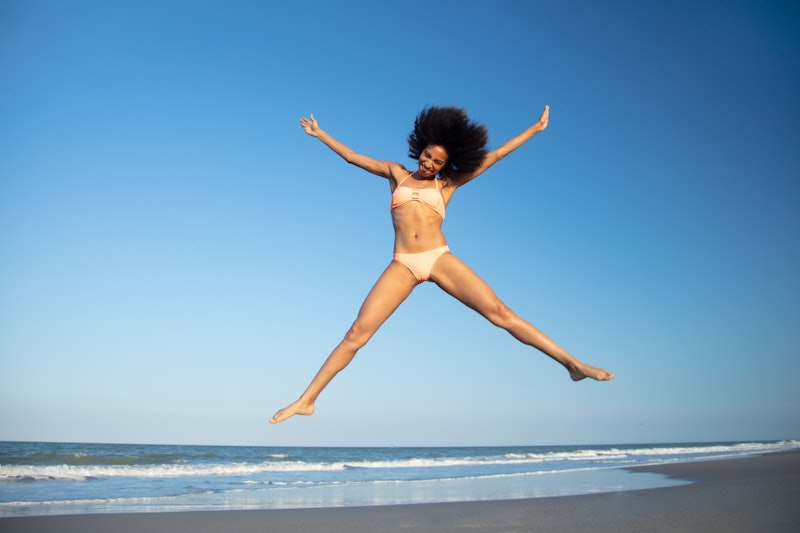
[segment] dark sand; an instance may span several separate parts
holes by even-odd
[[[0,519],[0,532],[75,533],[112,532],[116,533],[139,532],[202,533],[209,532],[310,532],[373,533],[405,531],[428,532],[666,532],[800,532],[800,452],[787,452],[737,459],[641,467],[632,470],[659,473],[696,483],[674,487],[589,495],[498,501],[295,510],[228,511],[134,514],[69,515]]]

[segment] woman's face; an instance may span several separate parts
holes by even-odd
[[[439,145],[430,144],[421,153],[418,161],[419,163],[418,172],[421,178],[427,179],[435,177],[442,169],[446,163],[448,155],[445,149]]]

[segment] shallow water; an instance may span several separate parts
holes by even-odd
[[[624,468],[649,464],[727,458],[800,448],[800,441],[623,445],[414,448],[324,448],[136,445],[0,442],[0,516],[21,516],[55,514],[330,507],[529,498],[655,488],[685,483],[655,474],[629,472]]]

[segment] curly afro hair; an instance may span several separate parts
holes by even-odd
[[[479,168],[488,152],[488,131],[485,126],[469,119],[464,109],[452,106],[447,107],[429,106],[422,110],[416,118],[413,132],[408,135],[409,157],[417,160],[427,146],[431,144],[442,146],[447,152],[448,156],[447,162],[440,173],[441,177],[458,179],[459,174],[468,174]]]

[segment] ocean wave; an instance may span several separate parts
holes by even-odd
[[[87,464],[77,457],[81,454],[69,454],[67,462],[59,464],[0,464],[0,483],[25,483],[59,480],[87,481],[95,479],[124,477],[137,478],[167,478],[207,476],[246,477],[274,473],[333,472],[349,470],[418,470],[516,466],[528,464],[569,463],[596,465],[610,464],[619,466],[662,461],[666,457],[696,456],[700,457],[741,455],[800,448],[800,441],[780,441],[776,442],[743,442],[727,444],[692,444],[591,447],[576,447],[527,452],[512,451],[481,455],[484,449],[476,448],[468,450],[475,455],[458,456],[454,454],[434,457],[377,458],[373,459],[343,459],[327,461],[321,459],[304,461],[291,458],[288,454],[278,453],[266,455],[270,460],[258,462],[193,463],[179,454],[153,454],[140,457],[132,464],[125,463],[120,457],[99,461],[86,455]],[[163,462],[150,463],[157,458]],[[421,450],[420,455],[430,452]]]
[[[700,454],[715,454],[719,453],[724,454],[736,453],[740,454],[755,453],[764,453],[800,447],[800,441],[796,440],[788,440],[772,442],[743,442],[728,444],[714,444],[714,443],[695,445],[690,444],[669,446],[661,445],[630,450],[626,450],[627,455],[677,455]]]
[[[124,466],[168,464],[179,464],[186,463],[187,459],[182,454],[157,454],[133,455],[111,454],[94,454],[78,452],[65,453],[49,452],[36,452],[18,456],[9,456],[3,457],[4,464],[19,465],[30,464],[53,465],[85,466],[90,465]]]
[[[127,504],[154,504],[177,500],[187,495],[174,495],[172,496],[132,497],[100,499],[79,499],[65,500],[33,501],[22,501],[0,502],[0,509],[7,508],[14,508],[34,506],[50,506],[67,505],[71,507],[86,505],[104,505]]]
[[[64,465],[0,465],[0,481],[63,480],[89,480],[95,478],[120,477],[163,478],[204,476],[240,476],[271,472],[336,471],[345,469],[344,463],[312,463],[296,462],[292,464],[267,462],[263,463],[199,464],[179,464],[140,466],[108,466],[98,465],[86,466]]]

